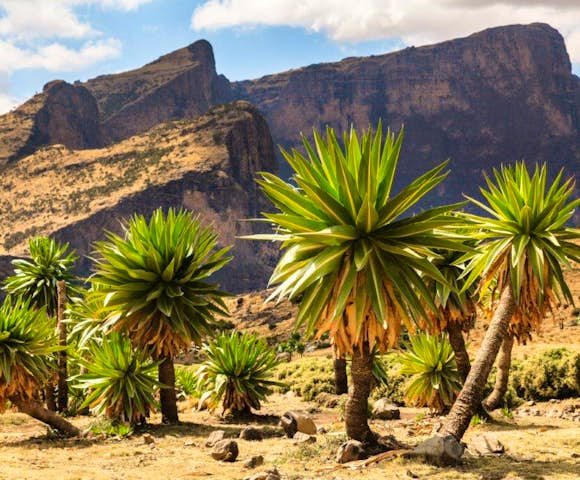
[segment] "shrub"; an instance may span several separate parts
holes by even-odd
[[[321,393],[334,393],[335,389],[333,364],[331,359],[306,357],[297,361],[280,365],[277,369],[275,376],[278,381],[283,381],[285,385],[278,389],[283,392],[292,391],[306,401],[312,401]]]
[[[100,413],[105,413],[106,417],[112,420],[134,424],[142,422],[157,405],[154,395],[160,384],[155,378],[155,373],[159,363],[151,361],[145,350],[133,350],[130,341],[119,333],[113,333],[101,339],[92,341],[88,345],[89,354],[86,358],[79,358],[78,362],[87,372],[74,378],[77,388],[91,391],[79,409],[88,406],[93,408]]]
[[[408,351],[401,356],[402,367],[400,372],[412,376],[405,392],[406,397],[410,403],[427,407],[438,412],[443,412],[445,408],[451,406],[457,393],[461,389],[461,385],[452,347],[445,336],[440,337],[424,333],[420,333],[411,337]]]
[[[187,366],[176,366],[175,370],[176,388],[179,397],[182,399],[189,397],[194,397],[198,396],[198,386],[197,367]]]
[[[538,353],[520,362],[514,362],[514,367],[511,374],[511,383],[518,396],[524,399],[540,401],[554,398],[559,399],[580,396],[580,351],[574,351],[564,348],[553,348]]]
[[[200,398],[200,405],[207,401],[209,408],[216,408],[221,401],[224,412],[229,410],[233,413],[248,411],[252,408],[259,410],[264,399],[271,391],[273,387],[280,386],[279,382],[270,379],[272,370],[278,363],[275,352],[269,348],[266,342],[253,334],[233,332],[230,334],[222,333],[214,340],[204,346],[203,351],[207,354],[207,359],[197,371],[199,391],[203,393]]]

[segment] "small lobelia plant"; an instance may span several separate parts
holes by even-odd
[[[410,337],[409,350],[401,356],[401,374],[411,375],[411,379],[406,391],[406,399],[411,403],[421,406],[426,406],[438,413],[444,412],[447,407],[451,406],[457,394],[461,388],[461,383],[456,364],[453,349],[445,336],[437,336],[426,333],[419,333]]]
[[[276,354],[266,343],[263,339],[258,338],[255,334],[232,332],[231,334],[223,333],[202,348],[208,358],[198,370],[199,388],[203,393],[200,398],[200,406],[207,402],[209,409],[215,409],[221,401],[223,409],[222,414],[229,410],[232,414],[249,413],[251,409],[259,410],[262,402],[274,387],[282,386],[282,383],[270,379],[273,375],[272,369],[280,363],[276,360]]]
[[[7,297],[0,308],[0,413],[5,407],[8,400],[21,411],[45,423],[67,435],[75,436],[80,433],[77,428],[55,413],[47,409],[35,399],[35,395],[50,375],[55,364],[54,353],[61,349],[58,344],[54,326],[46,314],[44,307],[34,308],[30,299]]]
[[[96,339],[88,343],[88,356],[78,359],[79,364],[84,368],[86,372],[75,377],[76,387],[90,391],[80,408],[88,406],[100,413],[104,413],[106,417],[113,421],[124,422],[134,425],[143,422],[150,412],[159,406],[154,395],[161,385],[154,377],[160,362],[153,362],[145,350],[134,350],[128,338],[120,333],[114,332],[100,339]]]

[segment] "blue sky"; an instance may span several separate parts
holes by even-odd
[[[409,45],[420,45],[465,35],[484,28],[501,24],[541,21],[552,24],[564,35],[577,74],[580,70],[580,3],[576,0],[503,0],[499,2],[478,0],[358,0],[354,2],[337,0],[0,0],[0,114],[38,92],[47,81],[58,78],[70,81],[136,68],[164,54],[202,38],[209,40],[213,46],[218,70],[232,80],[246,79],[314,63],[337,60],[345,57],[385,53]]]

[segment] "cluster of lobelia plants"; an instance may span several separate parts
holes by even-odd
[[[405,362],[407,372],[416,374],[409,396],[438,410],[450,407],[442,432],[460,439],[483,400],[483,390],[500,347],[539,329],[546,313],[561,301],[574,302],[562,274],[562,266],[580,260],[577,229],[567,227],[579,201],[570,199],[574,190],[573,179],[563,180],[562,172],[550,183],[545,165],[529,171],[523,162],[494,170],[481,191],[484,200],[467,199],[487,216],[462,212],[465,202],[418,210],[419,204],[447,177],[445,162],[419,176],[395,193],[393,189],[404,133],[383,132],[382,124],[359,135],[352,129],[339,140],[330,127],[324,137],[315,130],[313,145],[304,137],[304,153],[281,151],[295,173],[289,182],[269,173],[261,173],[257,183],[277,210],[260,220],[273,225],[273,233],[248,236],[252,240],[280,241],[282,254],[269,282],[276,287],[270,299],[286,297],[299,303],[296,325],[307,337],[329,335],[338,357],[351,357],[351,386],[345,410],[346,434],[370,446],[378,441],[366,418],[376,356],[399,345],[402,331],[410,335],[411,351]],[[227,315],[223,292],[209,279],[230,260],[227,247],[219,249],[217,234],[189,212],[156,210],[149,220],[136,215],[126,223],[123,235],[110,234],[95,246],[94,268],[86,290],[72,289],[67,321],[71,327],[68,350],[74,365],[73,385],[87,393],[84,403],[115,419],[140,423],[156,405],[155,393],[158,389],[163,421],[178,422],[173,358],[194,344],[199,345],[215,336],[215,315]],[[71,280],[53,273],[48,296],[35,293],[42,285],[34,275],[15,262],[15,275],[5,283],[9,296],[0,312],[0,406],[9,400],[20,409],[66,431],[41,409],[39,390],[51,384],[56,356],[68,340],[50,335],[56,283]],[[254,336],[221,333],[204,348],[208,360],[196,377],[211,405],[223,402],[224,409],[246,412],[257,407],[274,384],[268,373],[276,363],[272,352]],[[490,313],[486,336],[471,366],[462,334],[473,325],[477,302],[485,302]],[[68,258],[65,247],[55,244],[59,253],[56,263]],[[23,367],[18,355],[30,356],[36,363]],[[32,290],[13,288],[17,280]],[[451,348],[440,335],[448,335]]]

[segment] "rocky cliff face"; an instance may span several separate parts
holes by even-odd
[[[201,116],[212,106],[230,101],[231,97],[229,82],[226,78],[216,73],[213,51],[209,42],[202,40],[164,56],[140,69],[113,75],[101,76],[87,82],[86,87],[93,93],[99,105],[103,135],[108,144],[145,131],[164,121]]]
[[[72,85],[66,82],[57,80],[49,83],[45,86],[42,93],[38,94],[24,104],[8,114],[0,116],[0,167],[10,161],[29,154],[44,145],[61,144],[69,148],[92,148],[101,145],[101,139],[97,104],[94,98],[87,89],[79,85]]]
[[[239,220],[257,216],[264,206],[253,179],[257,170],[275,171],[276,163],[272,140],[266,122],[256,109],[244,101],[217,107],[196,120],[174,122],[161,125],[145,134],[131,138],[114,146],[95,150],[73,151],[61,146],[45,148],[22,160],[6,171],[0,197],[5,208],[0,213],[4,234],[0,248],[0,254],[15,256],[26,255],[27,239],[34,235],[51,235],[60,240],[68,242],[83,256],[91,252],[93,242],[103,238],[105,231],[120,232],[122,221],[136,213],[147,216],[157,208],[187,208],[199,214],[204,222],[214,224],[223,246],[233,244],[234,259],[217,278],[224,288],[236,292],[265,286],[276,251],[264,243],[238,240],[236,236],[252,233],[258,226]],[[85,257],[80,266],[83,273],[88,273],[90,263]],[[0,263],[0,272],[5,271],[10,259],[6,257]]]
[[[481,170],[522,159],[530,162],[547,161],[553,171],[565,166],[569,175],[577,170],[580,160],[580,80],[571,73],[571,66],[561,35],[547,24],[493,28],[464,38],[420,48],[409,48],[386,55],[346,59],[341,62],[315,65],[250,81],[233,84],[234,96],[253,102],[264,113],[276,142],[288,147],[298,146],[299,132],[311,133],[313,127],[320,128],[327,124],[339,130],[347,129],[351,124],[360,129],[375,124],[380,117],[395,130],[405,125],[405,141],[399,178],[399,183],[447,158],[451,159],[452,174],[438,193],[450,200],[457,200],[462,192],[473,192],[481,180]]]

